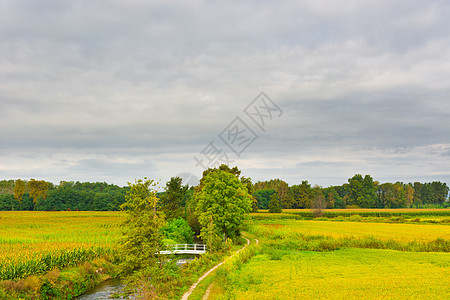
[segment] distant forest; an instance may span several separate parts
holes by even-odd
[[[276,179],[253,183],[253,196],[258,209],[268,209],[270,200],[275,199],[283,209],[295,209],[310,208],[319,201],[326,208],[412,208],[435,207],[450,207],[449,198],[449,188],[446,183],[439,182],[423,183],[417,182],[405,184],[400,182],[392,183],[380,183],[376,181],[369,175],[356,174],[343,185],[326,187],[312,186],[307,181],[303,181],[299,184],[290,186],[284,180]],[[125,202],[125,198],[128,188],[102,182],[73,182],[61,181],[58,185],[42,180],[31,179],[27,180],[6,180],[0,181],[0,211],[15,210],[59,211],[64,210],[97,211],[113,211],[120,210],[120,206]],[[192,189],[185,189],[186,193],[184,198],[192,196]],[[157,194],[161,196],[164,192]]]
[[[275,194],[280,202],[282,208],[286,209],[293,208],[299,209],[304,208],[309,208],[320,200],[324,203],[323,208],[410,208],[439,207],[450,207],[448,196],[449,188],[446,183],[437,182],[425,183],[416,182],[405,184],[401,182],[391,183],[380,183],[376,181],[369,175],[364,176],[357,174],[348,180],[348,183],[339,186],[321,187],[316,185],[312,187],[307,181],[302,181],[301,184],[289,186],[287,183],[279,179],[254,183],[255,191],[252,195],[257,199],[259,209],[267,209],[272,195]]]

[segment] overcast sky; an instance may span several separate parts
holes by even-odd
[[[0,179],[42,179],[58,183],[62,180],[101,181],[122,185],[144,176],[164,182],[182,172],[201,176],[202,168],[193,157],[203,160],[214,157],[228,158],[255,182],[278,177],[294,185],[304,180],[324,186],[343,184],[356,173],[369,174],[380,182],[441,181],[450,183],[450,1],[362,1],[138,1],[74,1],[0,0]],[[260,117],[250,112],[259,107]],[[257,122],[262,120],[266,123],[260,128]]]

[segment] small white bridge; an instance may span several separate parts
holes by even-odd
[[[204,244],[177,244],[173,246],[171,250],[161,251],[158,253],[163,254],[204,254],[206,251],[206,245]]]

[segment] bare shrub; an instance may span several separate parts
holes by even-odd
[[[321,193],[314,198],[314,199],[311,204],[311,210],[315,218],[316,217],[321,217],[324,215],[326,206],[326,202],[324,197]]]

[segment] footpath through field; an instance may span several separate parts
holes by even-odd
[[[220,266],[230,259],[243,250],[250,245],[250,241],[248,238],[244,237],[247,241],[247,243],[244,247],[237,251],[232,255],[224,260],[220,263],[215,266],[202,275],[190,288],[182,297],[181,299],[183,300],[187,300],[189,297],[193,292],[199,283],[209,275]],[[205,294],[206,298],[208,297],[209,291],[211,286],[209,286]],[[258,244],[259,240],[255,239],[256,243],[257,244]]]

